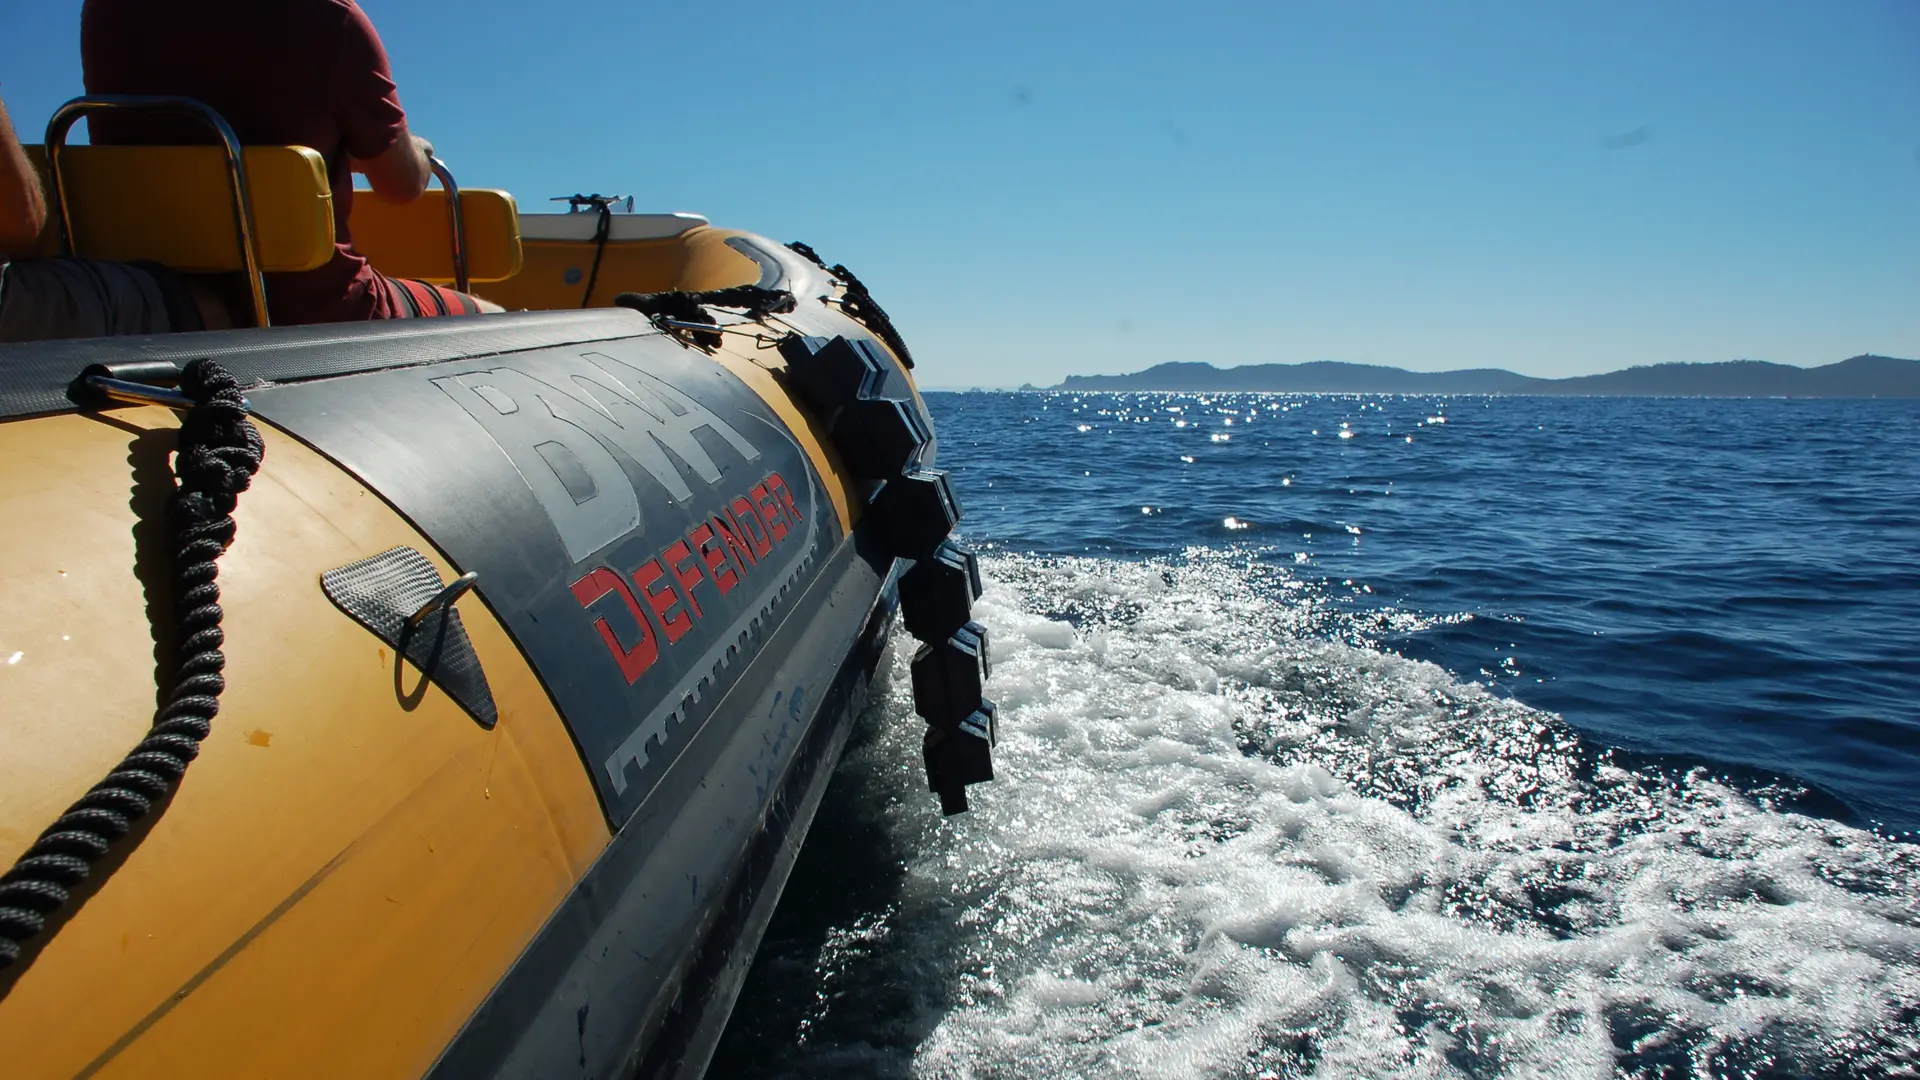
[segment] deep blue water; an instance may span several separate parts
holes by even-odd
[[[974,613],[992,631],[996,782],[972,789],[972,812],[943,820],[925,786],[906,670],[911,641],[898,641],[826,795],[709,1075],[785,1078],[1734,1078],[1911,1076],[1920,1056],[1920,432],[1920,402],[1232,395],[972,393],[928,395],[987,588]]]
[[[932,394],[943,457],[967,503],[966,532],[977,541],[1021,551],[1137,557],[1177,553],[1190,545],[1234,546],[1336,585],[1352,605],[1426,615],[1411,632],[1374,631],[1360,618],[1342,628],[1560,714],[1580,730],[1614,746],[1786,773],[1841,801],[1828,811],[1897,831],[1920,829],[1920,401],[1130,394],[1068,395]]]

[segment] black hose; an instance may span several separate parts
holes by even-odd
[[[179,387],[195,404],[181,422],[174,470],[178,485],[168,509],[174,541],[174,603],[181,658],[175,685],[149,734],[111,772],[42,833],[0,881],[0,968],[11,966],[21,955],[22,945],[40,933],[111,846],[173,790],[209,732],[224,688],[217,559],[234,537],[233,508],[260,465],[265,448],[232,375],[209,358],[187,363]]]
[[[593,259],[581,306],[582,310],[589,307],[612,226],[612,216],[611,203],[605,200],[596,202],[598,218],[593,239],[595,245]]]

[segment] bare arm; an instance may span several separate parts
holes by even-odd
[[[38,173],[27,159],[3,104],[0,102],[0,258],[32,254],[38,250],[38,240],[46,220],[46,204]]]
[[[432,174],[429,159],[434,148],[425,140],[404,130],[387,151],[370,160],[351,160],[350,169],[366,175],[375,196],[389,203],[407,203],[418,199],[425,190]]]

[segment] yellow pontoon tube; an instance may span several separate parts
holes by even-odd
[[[971,556],[945,539],[958,515],[901,342],[853,276],[754,235],[594,211],[523,235],[510,197],[470,200],[465,272],[483,296],[576,310],[0,346],[0,868],[0,1072],[9,1077],[697,1076],[703,1069],[857,712],[898,608],[923,646],[913,665],[931,783],[950,812],[965,808],[965,784],[990,778],[985,632],[968,618],[978,587]],[[426,219],[367,226],[367,248],[423,275],[452,228],[446,202],[425,203]],[[121,258],[191,241],[143,219],[144,239],[87,221],[89,203],[113,197],[103,172],[68,207],[76,242],[124,242]],[[157,184],[170,147],[119,151],[118,176]],[[252,231],[293,254],[310,240],[290,218]],[[254,208],[311,204],[312,190],[289,201],[256,189]],[[594,310],[577,310],[594,258],[599,262]],[[71,178],[90,168],[74,147]]]

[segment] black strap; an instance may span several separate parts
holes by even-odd
[[[417,319],[425,316],[411,290],[398,279],[386,278],[383,274],[382,279],[391,292],[398,295],[404,303],[408,312],[408,317]]]
[[[432,299],[439,316],[446,316],[452,314],[446,303],[445,293],[439,288],[430,283],[423,280],[415,279],[417,284],[421,285]]]

